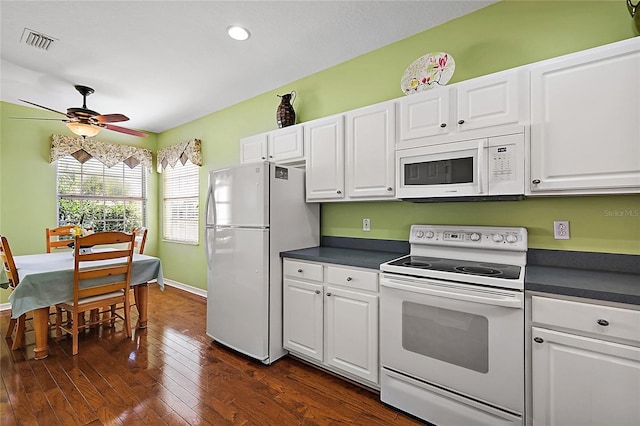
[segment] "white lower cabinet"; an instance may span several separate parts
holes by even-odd
[[[575,425],[585,426],[614,425],[619,426],[640,424],[640,319],[640,311],[600,305],[541,297],[533,297],[532,321],[534,326],[532,332],[532,402],[534,426]]]
[[[378,271],[334,265],[284,259],[284,296],[283,323],[284,347],[293,354],[324,368],[371,387],[379,388],[378,299]]]

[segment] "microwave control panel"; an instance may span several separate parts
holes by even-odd
[[[492,181],[511,181],[515,179],[514,167],[517,159],[514,145],[505,145],[501,146],[497,146],[489,148],[489,160],[490,162],[489,169],[491,173],[491,177]]]
[[[487,154],[489,189],[493,194],[524,194],[524,170],[525,166],[524,157],[524,151],[525,139],[523,134],[513,134],[489,138],[489,145],[487,150]]]

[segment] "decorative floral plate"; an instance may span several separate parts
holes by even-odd
[[[406,70],[401,81],[401,90],[407,95],[431,89],[436,86],[441,86],[446,84],[451,78],[455,69],[455,62],[452,56],[445,52],[431,52],[415,60]]]

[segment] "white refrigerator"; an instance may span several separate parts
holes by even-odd
[[[208,268],[207,312],[207,335],[220,343],[269,365],[287,353],[283,348],[282,323],[282,264],[279,252],[319,245],[319,204],[305,204],[304,170],[264,162],[237,166],[209,172],[209,185],[207,197],[205,233]]]

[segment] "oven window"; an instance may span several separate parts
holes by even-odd
[[[405,350],[482,373],[488,373],[488,318],[473,314],[405,301],[402,304],[402,345]]]
[[[404,185],[433,185],[448,184],[473,183],[473,157],[460,158],[407,164],[404,165]]]

